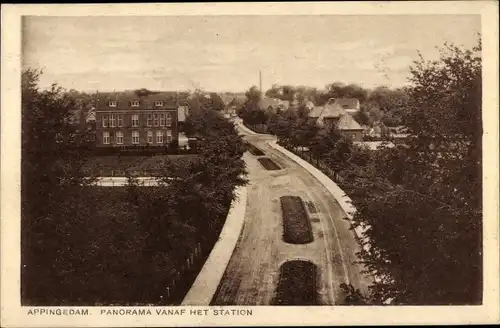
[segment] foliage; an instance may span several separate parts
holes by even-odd
[[[422,58],[412,66],[411,86],[406,90],[409,96],[404,120],[411,134],[410,138],[396,148],[379,151],[374,155],[367,165],[350,169],[351,178],[346,180],[343,187],[349,191],[357,210],[354,222],[369,227],[365,235],[370,239],[371,248],[360,253],[362,260],[367,266],[369,272],[381,278],[373,286],[372,302],[380,303],[390,298],[394,304],[477,304],[481,302],[482,265],[481,254],[482,211],[481,206],[481,71],[480,45],[472,50],[462,50],[454,46],[447,45],[442,50],[440,60],[429,62]]]
[[[211,105],[213,110],[219,111],[223,111],[225,107],[225,105],[221,97],[216,93],[211,93],[210,95]]]
[[[105,188],[88,185],[81,169],[83,164],[88,161],[84,146],[71,125],[66,124],[66,116],[74,103],[56,85],[47,91],[39,91],[36,84],[40,71],[30,70],[23,73],[22,226],[22,305],[70,305],[167,304],[183,297],[197,273],[186,269],[186,259],[199,243],[206,252],[212,248],[224,223],[231,201],[235,199],[235,186],[245,184],[245,167],[241,157],[245,148],[233,125],[217,112],[204,106],[187,117],[192,134],[200,137],[202,148],[194,161],[172,161],[165,157],[160,158],[161,178],[164,183],[157,187],[142,187],[135,177],[128,175],[129,186]],[[166,288],[178,274],[182,274],[177,299],[167,299]]]
[[[360,240],[362,251],[358,254],[368,273],[377,277],[369,295],[360,295],[354,287],[344,286],[351,302],[387,303],[416,305],[463,304],[480,304],[482,300],[482,189],[481,144],[482,131],[481,118],[481,44],[471,50],[465,50],[446,44],[438,61],[427,61],[421,58],[411,67],[410,86],[404,90],[393,90],[378,88],[369,93],[362,109],[375,122],[380,121],[379,112],[394,118],[393,124],[404,122],[411,137],[402,141],[394,140],[395,148],[383,147],[375,152],[355,145],[334,129],[321,129],[309,142],[311,155],[336,172],[339,184],[348,194],[357,210],[352,221],[353,226],[363,226],[370,245],[365,245],[366,240]],[[278,136],[280,143],[290,148],[298,146],[300,133],[298,119],[277,115],[269,119],[270,130]],[[336,95],[345,87],[341,84],[332,84],[328,90]],[[400,112],[392,116],[396,107]]]
[[[76,126],[69,123],[70,111],[76,108],[75,101],[61,88],[54,84],[47,90],[39,90],[38,83],[41,71],[33,69],[27,69],[22,72],[22,123],[21,192],[22,202],[21,215],[22,237],[21,241],[22,255],[22,262],[30,265],[29,269],[23,266],[22,292],[23,296],[36,290],[36,281],[43,278],[35,276],[38,269],[46,267],[46,254],[56,254],[60,251],[57,243],[61,224],[65,224],[65,220],[73,215],[70,208],[62,206],[75,191],[92,180],[86,179],[81,169],[91,149],[85,138],[85,132],[79,132]]]

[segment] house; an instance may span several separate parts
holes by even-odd
[[[354,98],[336,98],[338,99],[334,99],[334,104],[340,107],[346,111],[348,113],[352,115],[360,111],[360,104],[358,99]]]
[[[179,119],[184,120],[186,115],[186,107],[165,93],[158,93],[143,95],[139,95],[133,92],[123,92],[119,93],[99,93],[96,103],[95,115],[96,129],[96,147],[123,147],[140,146],[163,147],[178,144],[178,125]]]
[[[330,102],[322,106],[316,106],[308,113],[309,120],[317,124],[322,127],[327,126],[334,126],[341,131],[342,134],[353,139],[355,141],[362,141],[362,137],[364,128],[359,125],[353,117],[340,106],[334,102]]]
[[[279,99],[263,97],[259,100],[258,105],[259,109],[266,112],[271,112],[275,113],[279,111],[284,111],[288,109],[290,105],[290,101],[283,101]]]
[[[235,96],[229,101],[224,110],[224,116],[228,118],[237,116],[237,110],[245,103],[246,97],[244,96]]]

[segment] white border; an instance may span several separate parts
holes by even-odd
[[[443,1],[439,2],[386,2],[288,3],[245,3],[169,4],[57,5],[2,5],[2,47],[1,178],[1,284],[2,326],[42,327],[95,326],[169,326],[204,325],[208,326],[255,325],[293,325],[428,324],[496,323],[500,321],[499,304],[498,156],[498,7],[496,1]],[[190,316],[118,316],[110,317],[98,315],[100,308],[91,308],[92,315],[88,317],[40,316],[26,316],[27,308],[20,308],[19,277],[20,199],[19,195],[20,177],[20,48],[20,21],[22,15],[81,16],[92,15],[162,15],[306,15],[346,15],[451,14],[480,14],[482,18],[484,111],[483,116],[484,136],[483,141],[484,193],[484,283],[484,306],[354,307],[246,307],[253,311],[253,316]]]

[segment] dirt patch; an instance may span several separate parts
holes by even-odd
[[[276,295],[272,302],[272,305],[318,305],[317,285],[317,269],[315,264],[307,261],[297,260],[285,262],[281,267],[280,272],[280,279],[279,281]]]
[[[296,196],[282,196],[280,198],[283,220],[284,231],[283,238],[285,242],[293,244],[305,244],[313,241],[313,236],[310,221],[303,202],[301,198]]]
[[[274,161],[269,158],[265,157],[261,158],[258,158],[258,160],[261,164],[266,170],[277,170],[281,169]]]
[[[261,150],[253,145],[249,143],[247,143],[248,150],[252,155],[257,156],[262,156],[266,154]]]

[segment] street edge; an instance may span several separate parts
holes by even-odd
[[[219,239],[214,246],[205,263],[190,289],[186,295],[181,305],[209,305],[217,289],[238,241],[242,229],[246,211],[247,193],[247,188],[244,186],[235,188],[237,197],[232,203],[225,223],[220,234]]]

